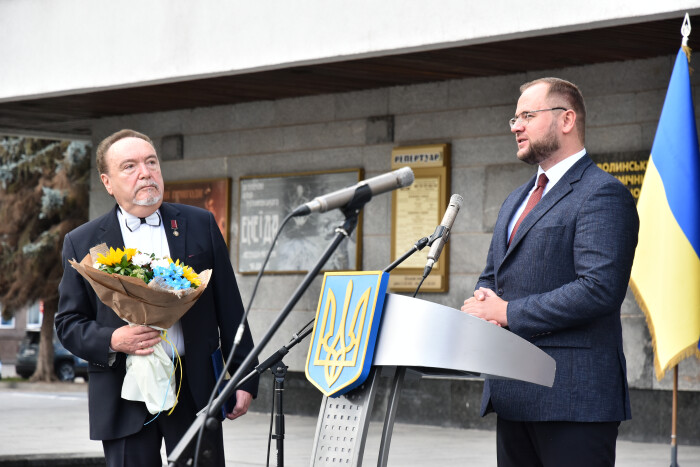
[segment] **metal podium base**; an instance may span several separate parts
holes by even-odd
[[[321,405],[312,452],[311,467],[338,466],[361,466],[369,423],[379,378],[377,369],[372,369],[366,381],[360,386],[344,395],[334,398],[324,397]]]

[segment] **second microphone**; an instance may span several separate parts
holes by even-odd
[[[427,277],[431,270],[434,264],[438,259],[445,245],[449,239],[450,233],[456,217],[463,203],[463,199],[461,195],[457,194],[453,194],[451,198],[441,223],[440,224],[433,235],[434,239],[428,255],[427,262],[424,271],[423,277]]]

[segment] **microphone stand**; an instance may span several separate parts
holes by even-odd
[[[276,409],[275,414],[275,434],[271,437],[276,440],[277,456],[277,467],[284,467],[284,441],[285,429],[283,407],[283,400],[284,382],[288,367],[281,361],[271,371],[274,376],[274,404]]]
[[[283,407],[283,400],[284,382],[288,367],[282,362],[282,358],[287,354],[290,349],[300,342],[313,331],[313,327],[309,327],[302,332],[293,335],[293,340],[285,346],[283,346],[262,363],[258,365],[252,373],[262,373],[269,368],[274,376],[274,389],[275,398],[274,407],[276,408],[275,417],[275,433],[271,438],[276,439],[277,457],[277,467],[283,467],[284,463],[284,441],[285,429]],[[313,320],[306,325],[307,327]]]
[[[427,237],[423,237],[415,243],[413,247],[408,250],[399,258],[384,269],[383,272],[390,272],[409,257],[416,252],[421,250],[427,245],[431,245],[435,239],[430,239]]]
[[[420,239],[415,243],[413,247],[408,250],[400,257],[384,269],[383,272],[389,272],[396,268],[400,264],[413,254],[418,251],[422,250],[426,246],[431,246],[435,241],[443,236],[447,228],[442,225],[438,225],[438,226],[434,232],[430,237],[424,237]]]
[[[366,184],[357,188],[351,201],[341,210],[345,216],[345,220],[342,226],[335,229],[336,235],[314,266],[307,274],[290,299],[260,341],[251,351],[242,363],[221,392],[211,405],[200,413],[175,447],[168,459],[169,467],[187,467],[194,457],[189,448],[193,441],[200,431],[208,431],[212,433],[219,429],[221,423],[216,419],[216,415],[225,401],[229,399],[243,379],[243,374],[250,366],[270,340],[330,257],[345,238],[350,236],[357,224],[360,211],[372,197],[371,189]]]
[[[280,362],[288,352],[305,338],[313,331],[313,327],[306,328],[314,320],[307,324],[303,330],[294,334],[291,341],[272,354],[268,358],[258,365],[235,386],[234,391],[258,374],[259,375],[269,369],[275,374],[275,370],[271,370],[273,366],[279,363],[284,364]],[[206,414],[207,408],[205,407],[197,413],[198,419]],[[187,436],[193,428],[191,426],[183,439]],[[195,435],[201,424],[201,423],[196,425]],[[207,427],[211,425],[211,420],[207,420]],[[174,463],[169,463],[170,466],[182,464]],[[213,402],[215,403],[219,400],[218,398]],[[283,414],[280,413],[283,420]],[[225,402],[225,398],[221,403]],[[188,465],[186,463],[182,465]]]
[[[404,383],[407,367],[403,366],[397,366],[395,372],[390,388],[388,405],[383,426],[378,457],[378,466],[383,467],[387,465],[388,458],[392,435],[392,429],[397,412],[400,393]],[[417,251],[422,250],[425,246],[430,245],[444,234],[444,226],[439,226],[430,238],[424,237],[417,241],[412,248],[411,248],[399,258],[384,269],[384,272],[389,272]],[[427,274],[421,280],[413,296],[415,297]]]

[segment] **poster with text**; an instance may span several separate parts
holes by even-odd
[[[361,169],[353,169],[345,171],[291,174],[276,176],[252,177],[241,177],[240,184],[238,270],[242,273],[257,273],[261,267],[279,227],[286,216],[299,206],[317,197],[356,184],[361,178]],[[343,224],[345,217],[338,208],[324,213],[316,213],[292,218],[281,232],[266,268],[265,272],[286,273],[306,272],[312,268],[336,235],[335,229]],[[323,267],[323,271],[338,270],[356,270],[359,266],[361,219],[349,239],[345,239]]]

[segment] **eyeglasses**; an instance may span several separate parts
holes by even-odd
[[[509,124],[511,129],[518,124],[522,124],[521,125],[526,127],[530,120],[535,117],[535,113],[546,111],[563,110],[565,111],[569,109],[561,107],[553,107],[555,108],[542,109],[536,110],[524,111],[515,117],[509,120]]]

